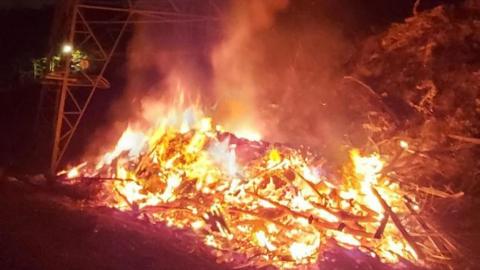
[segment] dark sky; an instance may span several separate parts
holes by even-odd
[[[56,0],[1,0],[0,3],[0,9],[19,8],[39,8],[43,6],[44,5],[53,3]]]

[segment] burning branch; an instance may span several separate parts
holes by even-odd
[[[456,140],[473,144],[480,145],[480,140],[479,138],[465,137],[466,136],[452,135],[453,134],[447,136],[449,137]]]
[[[409,214],[408,209],[400,208],[403,204],[402,195],[410,195],[397,184],[386,181],[383,176],[385,169],[394,170],[393,166],[385,166],[379,154],[364,156],[358,151],[352,151],[352,163],[345,167],[344,180],[333,185],[310,163],[303,152],[286,147],[274,147],[269,144],[237,139],[233,134],[226,134],[212,128],[211,121],[203,119],[195,123],[182,123],[177,127],[167,126],[143,133],[131,130],[125,133],[114,151],[105,155],[97,164],[83,164],[72,169],[76,173],[64,172],[69,181],[99,180],[103,187],[96,203],[124,211],[132,211],[140,218],[145,217],[150,223],[165,223],[170,226],[191,229],[221,260],[230,261],[232,252],[242,254],[248,258],[248,262],[256,266],[272,264],[281,268],[292,268],[315,263],[318,257],[327,247],[322,242],[332,240],[346,248],[360,248],[374,252],[383,262],[394,263],[404,258],[413,262],[424,257],[423,246],[417,244],[386,201],[399,207],[403,214]],[[237,148],[239,144],[246,150],[250,145],[255,154],[248,159],[241,157],[237,160]],[[389,229],[389,219],[398,228],[398,232]],[[373,186],[381,187],[385,197],[381,196]],[[398,155],[390,160],[394,164],[400,159]]]
[[[400,220],[393,210],[391,208],[385,201],[374,187],[371,187],[372,191],[381,204],[386,213],[390,216],[393,222],[402,235],[412,248],[413,248],[419,259],[423,259],[424,257],[423,251],[421,249],[410,235],[402,224]]]

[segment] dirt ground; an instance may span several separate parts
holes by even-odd
[[[235,269],[252,269],[247,266],[239,268],[232,266],[216,264],[214,258],[199,250],[199,244],[170,229],[150,224],[123,213],[111,209],[83,207],[76,200],[72,200],[72,194],[65,196],[66,192],[48,187],[34,187],[24,182],[0,180],[0,269],[31,270],[43,269],[54,270],[70,270],[113,269],[117,270],[180,269],[210,270]],[[358,251],[331,248],[325,253],[318,265],[319,269],[369,269],[388,270],[392,268]],[[418,269],[405,263],[401,269]],[[272,270],[268,267],[264,267],[265,270]]]
[[[138,222],[128,222],[129,218],[110,211],[79,209],[70,208],[55,201],[53,195],[33,189],[21,183],[4,183],[0,184],[0,269],[47,269],[51,270],[78,269],[120,269],[124,270],[171,269],[228,269],[217,264],[211,259],[191,256],[187,253],[174,249],[176,240],[174,235],[162,233],[151,233],[154,229]],[[68,199],[56,197],[64,203]]]

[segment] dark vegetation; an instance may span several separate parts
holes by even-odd
[[[480,170],[479,157],[480,117],[480,10],[476,8],[454,8],[450,6],[443,6],[421,13],[414,17],[406,19],[404,23],[394,24],[385,32],[368,39],[352,64],[352,77],[348,77],[348,88],[367,98],[369,106],[362,102],[351,103],[351,114],[360,117],[352,123],[366,123],[367,136],[377,143],[372,146],[387,149],[392,140],[403,138],[409,140],[413,153],[403,161],[397,160],[398,169],[394,175],[402,181],[459,192],[464,192],[464,196],[455,199],[434,197],[428,199],[431,204],[423,210],[424,214],[441,224],[445,232],[453,237],[459,245],[459,254],[463,258],[459,269],[467,268],[478,262],[478,247],[480,216],[476,212],[480,204],[480,188],[478,177]],[[354,124],[351,129],[360,128]]]

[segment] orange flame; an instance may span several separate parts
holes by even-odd
[[[105,183],[103,194],[109,195],[98,202],[126,212],[135,204],[153,222],[163,222],[170,226],[192,229],[207,245],[219,250],[233,248],[239,252],[265,254],[256,258],[259,263],[268,263],[283,268],[291,268],[314,263],[323,249],[320,243],[330,239],[347,248],[366,247],[385,262],[395,263],[402,257],[415,262],[418,258],[414,250],[390,222],[386,227],[382,239],[372,239],[382,219],[384,210],[372,191],[372,187],[378,189],[384,199],[401,213],[406,210],[402,208],[400,187],[385,180],[381,173],[385,163],[378,153],[364,156],[357,150],[351,150],[352,167],[346,171],[345,179],[340,185],[334,185],[327,181],[301,153],[287,148],[271,148],[262,155],[244,164],[237,161],[236,145],[228,140],[219,140],[220,129],[196,107],[188,107],[183,111],[162,109],[166,118],[157,120],[152,128],[143,131],[129,127],[125,131],[112,151],[102,156],[96,164],[84,163],[66,172],[66,178],[74,178],[85,174],[122,179]],[[162,206],[163,211],[153,211],[148,206]],[[351,219],[359,219],[358,223],[352,223]]]

